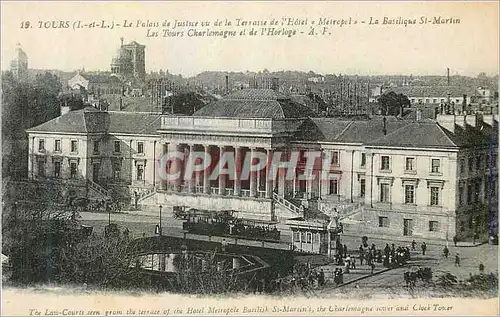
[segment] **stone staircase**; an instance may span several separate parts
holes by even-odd
[[[296,217],[303,216],[300,207],[297,206],[283,197],[276,193],[273,193],[273,199],[276,204],[282,207],[289,212],[294,216]]]
[[[148,198],[152,197],[157,193],[157,189],[156,187],[152,187],[140,192],[137,197],[137,202],[138,204],[142,204],[148,200]]]
[[[103,200],[111,199],[111,195],[109,191],[98,184],[89,179],[86,180],[89,192],[89,196],[93,196],[93,198],[100,199],[105,199]]]

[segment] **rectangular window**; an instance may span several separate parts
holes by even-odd
[[[93,152],[96,153],[94,154],[99,153],[99,148],[100,142],[97,140],[95,140],[94,143]]]
[[[476,161],[476,170],[479,170],[477,171],[481,170],[481,156],[477,156]]]
[[[39,139],[39,145],[38,150],[40,151],[44,151],[45,149],[45,140],[43,139]]]
[[[433,232],[437,232],[438,230],[438,221],[429,221],[429,231]]]
[[[472,157],[471,156],[468,160],[469,173],[470,172],[474,171],[473,170],[473,166],[474,164],[473,160],[474,161]]]
[[[415,202],[415,190],[414,185],[406,185],[404,186],[405,192],[405,203],[408,204],[414,204]]]
[[[474,203],[475,203],[479,202],[480,192],[480,181],[476,181],[474,185]]]
[[[365,167],[366,165],[366,155],[365,153],[361,153],[361,167]]]
[[[339,165],[339,153],[338,151],[334,151],[333,153],[332,151],[332,165]]]
[[[61,162],[57,161],[55,162],[54,163],[54,177],[60,177],[61,166]]]
[[[430,187],[430,205],[434,206],[438,206],[440,204],[439,202],[439,198],[440,188],[438,187]]]
[[[142,181],[143,179],[144,170],[144,166],[142,164],[138,164],[137,167],[137,178],[135,178],[139,181]]]
[[[298,231],[294,231],[293,234],[294,238],[294,242],[300,242],[300,232]]]
[[[389,156],[381,156],[381,170],[389,170],[390,168],[390,160]]]
[[[55,140],[54,147],[54,151],[56,152],[60,152],[61,150],[61,140]]]
[[[77,178],[77,163],[75,162],[71,162],[70,165],[70,177],[73,178]]]
[[[431,162],[431,172],[434,173],[440,173],[440,159],[432,159]]]
[[[360,197],[365,197],[366,187],[366,180],[364,179],[360,179]]]
[[[113,172],[113,176],[115,180],[119,180],[121,177],[121,169],[119,165],[117,163],[114,167]]]
[[[389,227],[389,221],[388,217],[379,217],[379,227]]]
[[[472,202],[473,192],[473,188],[472,184],[468,184],[467,187],[467,204],[471,204]]]
[[[464,188],[465,187],[461,186],[459,188],[459,205],[462,205],[464,200]]]
[[[78,141],[76,140],[72,140],[71,143],[71,152],[77,152],[78,150]]]
[[[406,158],[405,170],[408,171],[414,171],[415,169],[415,158],[409,157]]]
[[[329,193],[331,195],[337,195],[338,193],[338,180],[336,179],[332,179],[330,180]]]
[[[38,176],[43,177],[45,176],[45,161],[40,160],[39,162],[38,160]]]
[[[380,202],[389,202],[390,200],[390,185],[388,184],[380,184]]]
[[[144,143],[142,142],[138,142],[137,145],[137,153],[141,154],[144,153]]]
[[[307,232],[307,242],[308,244],[312,243],[312,234],[311,232]]]
[[[460,159],[459,168],[461,176],[462,175],[464,174],[466,169],[465,168],[465,159]]]
[[[437,103],[437,99],[435,97],[433,100],[433,103]]]
[[[120,153],[121,151],[121,142],[119,141],[114,141],[114,152],[116,153]]]

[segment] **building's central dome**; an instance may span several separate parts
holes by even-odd
[[[231,94],[222,99],[208,105],[195,112],[194,116],[224,117],[245,118],[271,118],[275,119],[292,118],[296,118],[315,117],[314,112],[306,106],[293,101],[288,97],[273,90],[269,89],[244,89]]]

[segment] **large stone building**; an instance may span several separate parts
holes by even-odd
[[[10,65],[10,69],[13,74],[15,78],[20,79],[24,78],[27,76],[28,72],[28,58],[27,54],[23,51],[20,44],[18,43],[16,47],[15,54],[12,60]]]
[[[131,78],[133,77],[141,79],[145,79],[145,46],[139,44],[135,41],[125,45],[123,43],[123,38],[121,38],[121,45],[116,54],[112,59],[111,66],[111,72],[123,78]]]
[[[422,119],[412,121],[378,117],[365,120],[346,120],[334,118],[315,118],[310,109],[270,89],[244,89],[206,106],[191,116],[120,112],[101,112],[91,108],[72,112],[28,130],[30,148],[29,169],[31,179],[59,181],[66,184],[71,181],[91,184],[90,188],[110,196],[133,199],[140,205],[181,205],[212,210],[236,210],[240,217],[284,221],[301,214],[301,207],[330,215],[336,208],[348,232],[377,236],[390,236],[396,239],[420,239],[450,240],[456,235],[460,237],[470,236],[488,217],[488,203],[496,209],[497,193],[497,124],[492,115],[466,114],[439,114],[436,120]],[[191,153],[200,153],[218,159],[229,153],[235,156],[234,178],[226,175],[211,176],[214,169],[225,168],[214,164],[188,178],[170,179],[164,176],[166,168],[186,173],[185,166],[174,164],[162,166],[162,157],[174,152],[183,153],[184,163]],[[282,161],[298,161],[289,178],[287,168],[278,168],[276,178],[268,178],[269,168],[249,172],[249,178],[241,177],[245,158],[250,157],[252,165],[256,157],[273,158],[279,151]],[[306,152],[319,151],[323,164],[308,165]],[[307,180],[298,176],[310,171],[315,178]]]

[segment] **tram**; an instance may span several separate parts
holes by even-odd
[[[280,231],[276,228],[277,222],[273,221],[243,218],[237,217],[237,211],[231,210],[215,211],[192,208],[188,208],[184,206],[175,206],[173,210],[175,218],[183,220],[183,230],[189,233],[213,236],[224,236],[262,241],[278,241],[280,238]]]

